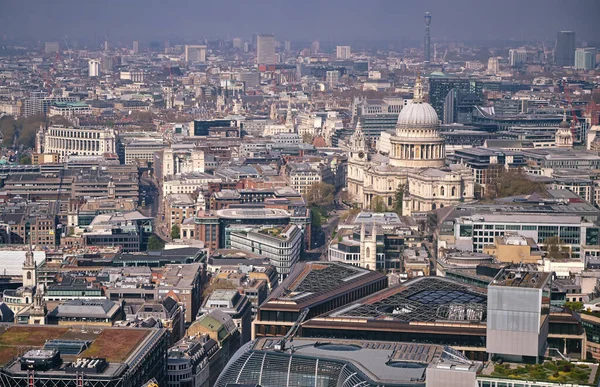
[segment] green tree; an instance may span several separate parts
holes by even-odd
[[[163,241],[155,235],[151,235],[148,242],[148,248],[146,248],[150,251],[154,251],[161,250],[163,249],[165,245],[164,241]]]
[[[322,216],[320,212],[317,208],[313,207],[311,209],[311,220],[312,228],[315,230],[320,229],[322,226],[323,221],[322,220]]]
[[[398,216],[402,216],[402,212],[403,200],[404,191],[403,187],[399,186],[395,194],[394,203],[394,211]]]
[[[302,140],[304,143],[311,144],[313,143],[313,136],[311,134],[307,133],[306,133],[302,135]]]
[[[11,116],[4,116],[0,121],[0,132],[3,136],[2,147],[11,147],[13,146],[16,128],[16,120]]]
[[[19,164],[24,165],[31,165],[32,163],[31,157],[28,155],[22,155],[19,159]]]
[[[489,199],[493,199],[512,196],[525,195],[536,193],[542,193],[546,191],[546,187],[543,182],[535,181],[528,177],[524,171],[520,169],[516,170],[507,170],[500,166],[499,167],[491,168],[487,171],[488,175],[486,186],[485,198]]]
[[[310,206],[316,206],[325,208],[329,207],[333,204],[335,192],[335,188],[333,185],[322,182],[317,182],[312,185],[309,189],[306,196],[307,201]]]
[[[561,259],[570,257],[569,248],[565,246],[563,241],[557,236],[553,236],[545,239],[543,249],[546,253],[546,257],[553,259]]]
[[[385,212],[386,210],[386,206],[383,198],[379,196],[375,196],[372,201],[371,204],[371,209],[375,212]]]
[[[579,312],[582,310],[583,310],[583,306],[584,306],[582,302],[565,302],[565,303],[564,307],[572,311]]]
[[[172,239],[179,239],[180,237],[180,226],[177,224],[176,224],[172,226],[171,232],[170,234]]]

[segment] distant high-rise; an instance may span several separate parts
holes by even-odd
[[[235,38],[233,38],[232,43],[233,48],[236,49],[242,49],[243,47],[243,42],[241,38],[237,37]]]
[[[100,61],[99,61],[95,59],[92,59],[88,61],[89,66],[88,73],[89,77],[97,77],[99,76],[100,68]]]
[[[206,60],[206,45],[185,45],[185,58],[186,62],[190,63],[205,62]]]
[[[314,55],[318,54],[320,50],[320,42],[318,41],[313,41],[311,45],[311,54]]]
[[[57,42],[46,42],[45,45],[45,53],[55,53],[59,52],[59,43]]]
[[[555,49],[555,64],[562,67],[567,66],[574,66],[575,48],[575,32],[571,31],[558,31]]]
[[[256,46],[257,64],[276,64],[275,45],[275,36],[271,34],[261,34],[256,36]]]
[[[109,51],[109,45],[108,40],[105,40],[104,43],[103,49],[105,53],[108,53]]]
[[[430,63],[431,56],[430,45],[430,32],[431,14],[428,12],[426,12],[425,17],[425,31],[424,52],[424,61],[426,65]]]
[[[134,54],[138,54],[139,52],[139,42],[137,41],[133,41],[133,52]]]
[[[339,59],[345,60],[350,58],[351,56],[351,47],[349,46],[337,46],[336,49],[336,58]]]
[[[289,41],[285,41],[284,44],[284,49],[286,53],[287,53],[291,52],[291,42]]]
[[[587,48],[577,48],[575,52],[575,68],[579,70],[591,70],[595,69],[596,65],[596,49],[592,47]]]
[[[524,48],[519,48],[517,49],[510,49],[509,52],[509,62],[512,67],[518,66],[527,62],[527,50]]]
[[[499,71],[499,61],[498,57],[491,57],[488,59],[488,63],[487,70],[488,74],[496,75]]]

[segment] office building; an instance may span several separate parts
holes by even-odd
[[[527,50],[524,48],[520,48],[516,49],[510,49],[509,52],[509,63],[511,67],[516,67],[526,63],[527,61]]]
[[[380,273],[349,265],[333,262],[318,261],[314,262],[299,262],[293,268],[291,273],[278,287],[273,290],[267,299],[259,308],[255,319],[252,324],[252,337],[285,335],[297,319],[301,311],[308,308],[309,312],[305,320],[309,320],[334,309],[355,301],[387,287],[388,281],[387,277]]]
[[[187,63],[191,63],[206,62],[206,51],[207,47],[204,45],[185,45],[185,60]]]
[[[38,131],[36,138],[36,142],[44,145],[41,152],[51,154],[58,154],[61,161],[66,161],[70,155],[95,156],[102,156],[106,154],[112,154],[116,153],[116,135],[114,130],[110,128],[81,128],[57,126],[51,126]]]
[[[557,34],[554,57],[556,66],[564,67],[567,66],[574,66],[575,58],[576,41],[576,37],[575,32],[571,31],[559,31]]]
[[[277,62],[275,52],[275,36],[271,34],[262,34],[256,36],[256,58],[257,64],[261,65],[274,64]]]
[[[482,368],[482,363],[470,361],[458,352],[444,346],[406,342],[390,343],[380,341],[356,340],[295,338],[293,342],[294,351],[283,351],[276,348],[279,339],[261,338],[240,349],[221,374],[215,385],[217,387],[234,386],[243,379],[244,385],[272,387],[279,386],[337,386],[352,387],[365,386],[394,387],[470,387],[477,386],[477,374]]]
[[[59,42],[45,42],[44,52],[47,54],[58,53],[59,51]]]
[[[168,349],[167,372],[168,387],[210,387],[210,375],[219,374],[223,368],[218,366],[221,355],[222,349],[216,340],[212,339],[207,335],[201,335],[184,338]]]
[[[551,273],[503,270],[495,277],[493,282],[488,286],[487,321],[487,333],[486,350],[489,354],[500,356],[507,360],[514,359],[520,361],[529,358],[535,361],[544,355],[546,350],[549,325],[550,300],[548,296],[549,292],[547,288]]]
[[[595,69],[596,65],[596,48],[577,48],[575,52],[575,68],[579,70],[591,70]]]
[[[431,14],[428,12],[426,12],[425,17],[425,26],[424,49],[424,63],[426,67],[430,62],[431,58],[430,34]]]
[[[286,53],[290,53],[291,51],[291,42],[289,41],[284,41],[284,49]]]
[[[351,47],[349,46],[337,46],[336,49],[336,58],[342,60],[350,59],[351,55]]]
[[[91,77],[98,77],[100,74],[100,61],[94,59],[90,59],[88,63],[88,76]]]
[[[466,94],[474,94],[478,96],[482,96],[482,83],[477,81],[464,78],[434,77],[429,78],[429,102],[436,112],[438,117],[444,117],[444,102],[449,92],[453,89]]]
[[[301,333],[302,337],[336,338],[393,341],[397,342],[410,341],[460,347],[465,355],[472,359],[486,359],[485,348],[486,316],[487,297],[485,289],[475,286],[463,284],[443,277],[429,277],[425,276],[412,279],[398,285],[378,291],[358,300],[346,302],[333,310],[322,312],[304,322]]]
[[[139,52],[139,41],[133,41],[133,45],[132,50],[133,50],[133,54],[138,54]]]
[[[281,279],[287,276],[294,265],[299,260],[302,249],[302,230],[296,225],[290,224],[282,228],[273,227],[271,228],[251,229],[230,232],[230,244],[231,248],[243,250],[261,255],[269,259],[272,265],[276,267]]]

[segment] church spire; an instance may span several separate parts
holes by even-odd
[[[357,122],[355,130],[351,137],[350,144],[353,151],[365,151],[367,147],[366,146],[366,142],[364,134],[362,128],[360,120],[360,118]]]
[[[291,96],[288,100],[288,103],[286,117],[286,121],[285,126],[289,129],[293,129],[294,125],[292,113],[291,102]]]
[[[415,84],[414,89],[413,103],[421,103],[424,101],[423,90],[422,82],[421,80],[420,73],[418,73]]]

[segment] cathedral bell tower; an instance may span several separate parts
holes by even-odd
[[[37,268],[34,259],[33,254],[30,242],[28,246],[28,251],[26,252],[25,259],[23,266],[23,287],[29,287],[34,288],[36,285],[36,272]]]

